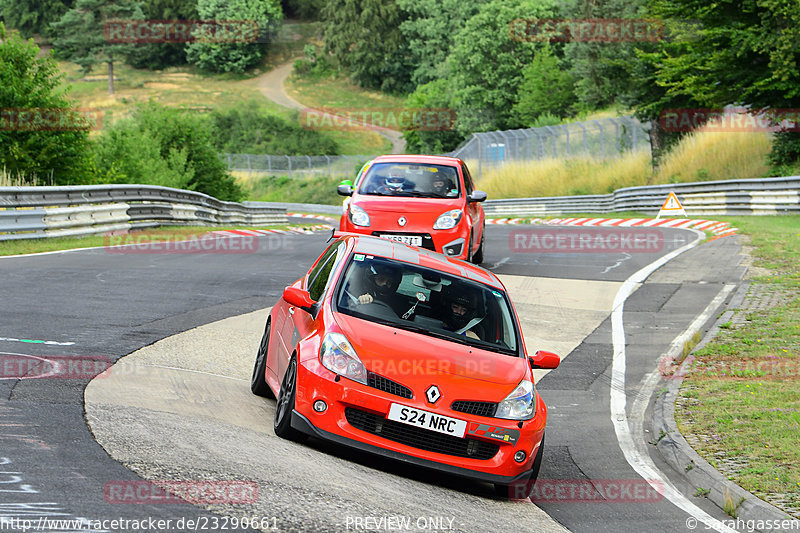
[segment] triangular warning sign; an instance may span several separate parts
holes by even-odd
[[[681,203],[677,197],[674,192],[670,192],[667,198],[663,204],[657,216],[657,220],[663,215],[676,215],[680,214],[686,217],[686,213]]]

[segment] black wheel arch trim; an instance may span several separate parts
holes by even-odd
[[[530,470],[516,476],[501,476],[440,463],[433,461],[412,456],[355,440],[322,430],[313,425],[305,416],[293,410],[291,416],[291,427],[308,435],[377,455],[403,462],[455,475],[489,483],[510,484],[523,479],[530,475]]]

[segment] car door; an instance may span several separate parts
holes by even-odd
[[[332,281],[331,276],[346,253],[346,243],[341,240],[332,244],[321,257],[305,279],[305,288],[313,300],[322,304]],[[287,310],[287,318],[283,329],[282,336],[285,341],[287,356],[279,368],[280,376],[283,376],[286,366],[299,341],[313,332],[315,328],[315,318],[308,312],[290,305]]]
[[[484,221],[484,212],[481,202],[467,202],[466,207],[467,215],[470,219],[473,230],[471,246],[471,253],[475,252],[480,244],[483,235]],[[464,181],[466,197],[469,197],[475,189],[471,175],[465,163],[461,162],[461,167]]]

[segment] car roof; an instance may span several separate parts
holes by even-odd
[[[499,279],[492,273],[478,266],[430,251],[383,238],[364,235],[349,234],[341,238],[353,241],[353,252],[363,254],[389,258],[429,268],[433,270],[483,283],[504,291],[505,289]]]
[[[437,164],[453,166],[459,166],[462,162],[462,160],[457,158],[446,156],[424,155],[381,155],[372,160],[371,164],[391,162],[416,163],[420,163]]]

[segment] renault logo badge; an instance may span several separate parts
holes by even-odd
[[[401,227],[406,225],[407,221],[408,220],[404,217],[402,216],[398,219],[398,223]]]
[[[433,404],[437,402],[441,397],[440,391],[436,385],[431,385],[426,391],[426,396],[429,403]]]

